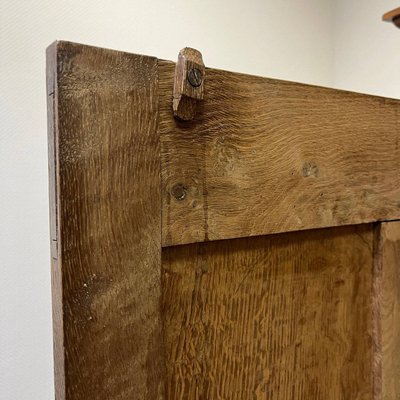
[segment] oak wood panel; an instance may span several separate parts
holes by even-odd
[[[312,400],[357,400],[373,398],[372,289],[374,232],[372,225],[362,225],[187,245],[163,248],[163,296],[167,358],[167,398],[177,400],[209,399]]]
[[[176,121],[171,113],[175,63],[160,61],[160,122],[159,127],[162,143],[163,212],[163,246],[332,226],[337,226],[400,218],[400,101],[396,100],[258,77],[212,69],[206,71],[204,100],[198,107],[195,120],[190,122]]]
[[[58,259],[51,265],[58,278],[54,281],[53,292],[56,303],[55,331],[64,334],[55,336],[56,384],[57,400],[163,399],[164,358],[160,311],[161,281],[161,234],[160,153],[157,126],[158,101],[157,92],[157,59],[59,41],[49,49],[48,76],[56,82],[49,104],[50,120],[55,119],[55,124],[50,126],[50,144],[55,138],[56,150],[56,179],[51,190],[57,190],[57,204],[52,215],[58,221]]]
[[[396,400],[400,398],[400,221],[379,224],[377,228],[375,259],[377,273],[376,274],[375,306],[378,311],[376,315],[377,319],[376,334],[377,341],[376,346],[376,355],[375,366],[377,373],[376,385],[377,391],[380,395],[375,399],[390,400]]]

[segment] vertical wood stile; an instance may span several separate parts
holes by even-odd
[[[57,42],[48,49],[49,127],[51,214],[52,238],[55,242],[52,258],[54,311],[56,389],[56,400],[143,400],[164,399],[164,355],[160,307],[161,285],[161,232],[160,151],[157,127],[158,105],[158,75],[156,58],[131,54],[65,42]]]

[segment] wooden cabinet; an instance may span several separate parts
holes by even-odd
[[[203,90],[205,99],[196,102],[196,115],[189,121],[177,120],[172,111],[175,63],[154,58],[59,41],[49,47],[47,56],[53,296],[56,400],[253,400],[336,400],[399,399],[400,391],[400,220],[400,160],[400,101],[206,68]]]

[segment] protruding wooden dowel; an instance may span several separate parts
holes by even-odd
[[[180,51],[177,62],[175,72],[173,103],[173,111],[176,118],[183,120],[192,120],[195,115],[198,101],[203,100],[204,96],[205,67],[203,61],[201,53],[197,50],[186,47]]]

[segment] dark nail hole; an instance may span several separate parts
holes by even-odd
[[[179,201],[181,201],[185,199],[187,194],[187,189],[183,184],[179,183],[179,184],[174,185],[171,190],[171,193],[174,198]]]

